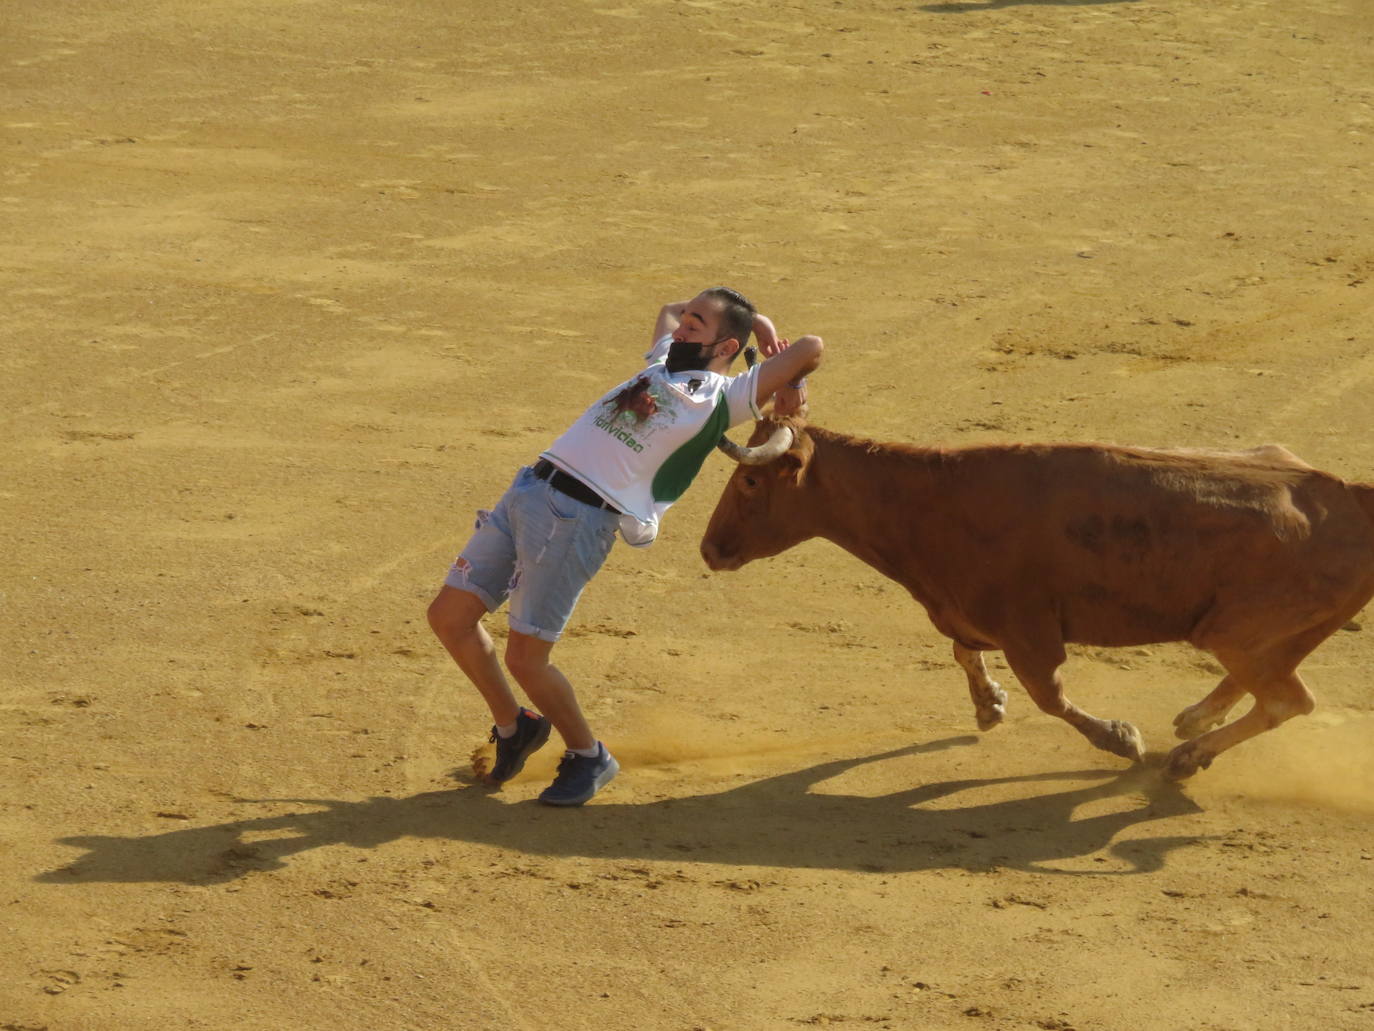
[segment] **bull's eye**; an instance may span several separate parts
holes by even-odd
[[[746,486],[750,488],[755,488],[758,484],[757,478],[751,475],[745,475],[742,480]]]

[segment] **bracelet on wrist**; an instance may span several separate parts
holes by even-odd
[[[805,387],[807,378],[803,377],[795,381],[789,381],[787,385],[793,389],[799,390]]]

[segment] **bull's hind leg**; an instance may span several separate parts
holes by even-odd
[[[1211,642],[1208,647],[1229,673],[1220,686],[1198,706],[1206,706],[1215,698],[1218,709],[1238,687],[1254,696],[1255,703],[1251,710],[1231,724],[1206,732],[1176,747],[1166,759],[1166,775],[1180,780],[1208,767],[1217,755],[1298,715],[1310,713],[1315,706],[1315,699],[1295,671],[1303,659],[1341,625],[1346,617],[1342,616],[1318,625],[1257,652],[1236,651]]]
[[[1315,706],[1315,700],[1297,673],[1273,675],[1247,683],[1247,688],[1255,698],[1255,704],[1249,712],[1232,723],[1206,733],[1174,748],[1167,757],[1165,772],[1171,779],[1183,779],[1209,766],[1217,755],[1248,739],[1273,728],[1294,716],[1310,713]]]
[[[1224,721],[1227,715],[1246,692],[1244,685],[1233,676],[1228,674],[1212,692],[1200,701],[1182,710],[1173,720],[1176,735],[1185,741],[1195,738]]]
[[[955,641],[953,645],[954,658],[965,671],[979,729],[985,731],[999,724],[1004,718],[1007,695],[998,683],[989,677],[981,652],[966,647]]]
[[[1046,713],[1063,719],[1080,732],[1096,747],[1136,762],[1140,761],[1145,751],[1142,736],[1132,724],[1117,720],[1103,720],[1086,713],[1065,698],[1058,670],[1066,658],[1062,643],[1057,638],[1049,642],[1025,646],[1004,646],[1004,653],[1009,665],[1039,708]]]

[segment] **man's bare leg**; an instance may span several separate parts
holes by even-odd
[[[597,741],[581,710],[570,681],[549,660],[554,643],[511,630],[508,640],[505,657],[507,667],[535,706],[555,726],[569,750],[587,750],[597,747]]]
[[[520,707],[500,666],[493,643],[480,621],[487,609],[480,598],[470,592],[444,585],[429,607],[427,615],[432,630],[458,665],[484,698],[497,725],[509,725],[516,721]]]

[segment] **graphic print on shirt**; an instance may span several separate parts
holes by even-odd
[[[603,403],[613,409],[613,417],[619,417],[628,414],[633,415],[636,421],[641,424],[659,412],[659,401],[650,387],[648,377],[642,376]]]
[[[732,377],[699,369],[681,374],[668,373],[663,360],[672,338],[665,334],[646,357],[647,366],[602,393],[541,455],[588,485],[622,512],[620,528],[623,539],[632,546],[647,546],[656,536],[660,517],[682,495],[714,451],[722,435],[732,425],[760,415],[756,402],[757,366]]]
[[[677,414],[677,403],[670,390],[652,382],[648,376],[641,376],[602,402],[603,411],[594,419],[594,426],[603,430],[637,452],[642,452],[646,443],[658,427],[675,421]]]

